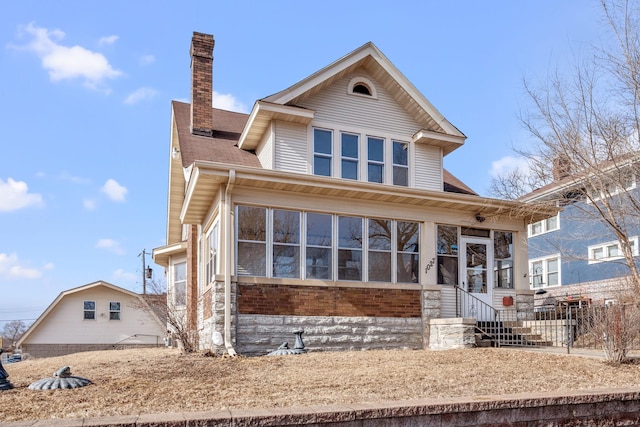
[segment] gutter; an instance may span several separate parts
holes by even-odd
[[[231,194],[236,178],[235,170],[231,168],[224,195],[225,246],[224,292],[225,299],[224,318],[224,344],[228,354],[231,356],[238,356],[233,346],[231,336],[231,271],[232,267],[231,258],[231,254],[233,250],[232,239],[232,226],[233,224],[231,210]]]

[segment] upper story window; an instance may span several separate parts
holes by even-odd
[[[377,91],[375,86],[372,81],[364,77],[353,77],[350,81],[347,87],[347,93],[353,95],[362,96],[370,98],[377,99]]]
[[[409,174],[408,172],[409,168],[408,164],[408,143],[393,141],[393,185],[408,186],[409,182],[408,178]]]
[[[359,176],[358,172],[359,168],[359,134],[341,133],[341,168],[342,178],[357,180]]]
[[[83,311],[84,309],[83,319],[88,320],[95,320],[96,318],[95,313],[96,315],[96,305],[95,301],[83,301]]]
[[[622,171],[619,175],[614,177],[610,182],[603,183],[601,187],[593,189],[591,193],[592,200],[596,200],[605,199],[609,197],[614,196],[625,191],[633,190],[637,187],[635,174],[634,174],[629,171]]]
[[[121,307],[121,303],[119,302],[109,302],[109,320],[120,320]]]
[[[328,130],[314,128],[314,151],[313,170],[313,174],[324,176],[332,176],[332,157],[333,133]]]
[[[354,132],[313,128],[313,175],[330,176],[354,180],[361,180],[376,183],[390,184],[407,187],[410,183],[410,143],[401,141]],[[334,134],[338,136],[334,139]]]
[[[373,137],[367,137],[367,155],[368,159],[367,170],[367,180],[370,182],[383,183],[385,174],[384,163],[384,139]]]
[[[531,283],[531,287],[535,289],[539,288],[557,286],[561,284],[560,277],[560,255],[554,255],[552,256],[529,261]]]
[[[619,241],[612,241],[603,244],[588,246],[588,263],[593,264],[601,262],[617,260],[624,258],[624,253]],[[629,237],[630,248],[633,256],[638,256],[638,236]]]
[[[559,229],[559,215],[555,215],[557,216],[551,217],[546,219],[529,225],[529,237],[531,237],[542,234]]]
[[[186,293],[187,271],[187,266],[186,262],[183,262],[174,264],[173,286],[173,302],[176,307],[181,307],[186,305]]]

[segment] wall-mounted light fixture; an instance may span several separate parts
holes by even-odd
[[[180,150],[179,150],[175,147],[173,147],[171,154],[171,155],[173,159],[177,159],[180,154]]]
[[[486,218],[479,213],[478,212],[475,216],[475,219],[479,222],[481,223],[485,221]]]

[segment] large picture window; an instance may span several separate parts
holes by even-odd
[[[338,280],[353,280],[358,281],[362,280],[362,238],[363,234],[362,229],[362,218],[357,217],[339,216],[338,219]]]
[[[237,213],[237,271],[238,275],[243,275],[258,276],[262,277],[266,276],[266,249],[267,225],[266,208],[243,206],[238,206]]]
[[[369,219],[368,232],[368,278],[370,281],[391,282],[391,275],[392,269],[391,264],[392,242],[392,238],[391,221],[384,219]]]
[[[417,283],[419,279],[419,223],[415,222],[397,221],[396,226],[397,256],[397,282],[404,283]]]
[[[332,256],[333,238],[333,216],[328,214],[306,213],[306,278],[315,279],[333,280],[332,266],[333,254]]]
[[[458,250],[459,246],[458,239],[458,227],[442,225],[438,225],[437,230],[437,277],[438,284],[449,285],[458,285],[458,271],[459,267]]]
[[[300,278],[300,212],[285,210],[273,210],[273,251],[272,255],[273,263],[273,277]]]
[[[370,218],[270,208],[252,207],[239,205],[236,210],[237,232],[236,248],[237,252],[237,275],[280,278],[355,281],[370,281],[390,283],[417,283],[419,279],[419,223],[389,219]]]

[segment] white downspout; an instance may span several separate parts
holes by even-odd
[[[225,234],[225,258],[224,281],[224,295],[225,299],[224,318],[224,344],[227,351],[230,356],[238,356],[232,344],[231,333],[231,277],[233,245],[232,238],[233,235],[232,230],[233,224],[231,210],[232,208],[230,195],[236,178],[235,170],[229,170],[229,178],[226,187],[224,196]]]

